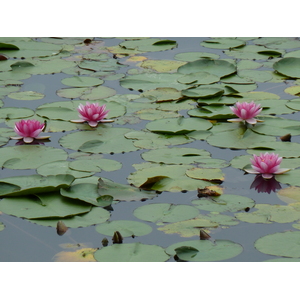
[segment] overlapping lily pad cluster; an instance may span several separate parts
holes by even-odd
[[[0,161],[1,168],[15,170],[36,169],[36,175],[2,178],[0,182],[0,210],[4,213],[27,219],[40,225],[56,227],[61,219],[67,227],[82,227],[98,224],[96,230],[110,237],[118,230],[123,237],[147,235],[153,229],[143,222],[109,221],[112,209],[120,201],[139,201],[156,197],[158,192],[196,191],[208,188],[219,192],[217,196],[196,199],[182,205],[162,203],[144,204],[134,211],[134,216],[143,221],[156,223],[161,232],[178,234],[182,237],[199,236],[199,228],[210,230],[217,227],[233,226],[242,221],[251,223],[256,218],[262,219],[268,206],[262,207],[247,197],[223,194],[222,184],[226,179],[223,168],[249,169],[252,156],[265,152],[276,153],[283,158],[281,166],[292,171],[268,181],[255,181],[254,187],[262,192],[277,191],[279,182],[295,186],[300,185],[296,179],[300,164],[300,143],[284,142],[277,138],[288,134],[295,136],[300,135],[300,121],[283,117],[299,111],[300,41],[292,38],[212,38],[201,42],[202,48],[223,50],[222,56],[207,52],[177,53],[172,60],[152,60],[144,53],[176,49],[177,43],[172,40],[148,38],[123,39],[118,46],[105,47],[105,39],[83,38],[2,38],[0,42],[0,100],[0,118],[3,125],[0,131]],[[97,261],[167,260],[174,255],[180,260],[197,261],[225,260],[243,252],[242,246],[231,241],[196,240],[176,243],[165,249],[159,246],[136,243],[127,243],[104,247],[93,255]],[[46,94],[26,89],[23,81],[35,75],[50,75],[58,73],[65,75],[61,82],[65,87],[55,91],[62,101],[42,102]],[[128,175],[128,184],[119,184],[100,176],[102,171],[115,171],[123,167],[120,162],[106,158],[106,154],[136,152],[145,161],[132,166],[137,170]],[[8,140],[15,135],[13,128],[33,118],[44,125],[40,129],[52,140],[55,133],[61,134],[58,147],[47,146],[47,142],[24,136],[16,145]],[[205,140],[211,147],[245,150],[247,154],[236,157],[230,161],[212,158],[210,151],[186,145]],[[259,124],[251,117],[240,115],[238,121],[245,120],[250,124],[226,122],[235,118],[233,105],[245,102],[251,103],[259,115]],[[294,218],[281,217],[287,222],[300,220],[300,208],[296,205],[275,207],[269,213],[292,214]],[[265,82],[286,86],[285,92],[294,99],[282,99],[277,94],[261,90],[260,85]],[[105,84],[116,80],[128,93],[124,95]],[[98,115],[89,120],[91,109],[99,108]],[[18,107],[9,107],[9,99],[20,101]],[[34,109],[25,106],[29,99],[31,103],[38,103]],[[253,207],[258,208],[252,213],[238,212]],[[277,217],[269,217],[268,221],[279,222]],[[78,121],[78,107],[83,117]],[[122,68],[128,69],[126,74],[122,74]],[[106,117],[110,122],[101,122]],[[221,212],[231,212],[231,216]]]

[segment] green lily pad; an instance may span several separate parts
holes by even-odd
[[[176,41],[170,40],[166,40],[151,38],[146,39],[130,40],[120,43],[120,47],[131,50],[137,50],[141,52],[163,51],[173,49],[177,45]]]
[[[153,191],[147,191],[139,189],[130,185],[126,185],[113,182],[104,178],[100,178],[98,181],[98,194],[101,196],[109,195],[113,197],[115,199],[113,200],[124,201],[136,201],[148,199],[152,199],[158,195]]]
[[[113,199],[108,193],[104,196],[99,195],[97,185],[92,183],[81,183],[77,184],[74,184],[71,186],[67,188],[62,188],[60,191],[61,195],[70,198],[80,200],[86,202],[95,206],[100,206],[105,207],[111,205]]]
[[[62,174],[69,174],[73,176],[75,178],[79,178],[92,176],[96,172],[86,171],[80,171],[74,170],[70,168],[70,161],[56,161],[44,164],[37,168],[37,173],[43,176],[55,175]]]
[[[5,226],[1,221],[0,224],[0,231],[4,230]]]
[[[201,59],[195,61],[189,62],[186,64],[178,68],[178,73],[185,74],[197,73],[200,69],[201,71],[202,72],[206,72],[217,76],[222,77],[232,74],[236,72],[236,66],[224,60]]]
[[[236,130],[225,131],[221,132],[214,133],[207,138],[207,141],[210,145],[223,148],[237,149],[241,149],[254,148],[254,142],[256,146],[257,145],[264,145],[271,142],[276,143],[276,138],[274,137],[257,134],[250,130],[246,130],[241,127],[237,127]]]
[[[178,118],[173,118],[167,119],[157,120],[147,123],[146,128],[151,131],[155,133],[174,134],[184,134],[189,133],[196,130],[206,130],[211,129],[212,125],[209,121],[200,119],[198,118],[186,118],[180,117]]]
[[[156,223],[178,222],[194,218],[199,214],[199,210],[191,206],[187,205],[177,205],[165,203],[157,203],[153,204],[149,204],[144,206],[139,207],[134,210],[134,215],[139,219]]]
[[[298,242],[300,237],[300,231],[288,231],[286,232],[279,232],[272,234],[267,235],[262,237],[257,240],[254,245],[257,250],[263,253],[273,255],[287,257],[293,257],[297,258],[300,257],[300,246]]]
[[[62,146],[74,150],[79,150],[84,152],[93,153],[115,153],[128,152],[138,150],[133,144],[132,140],[126,139],[123,135],[131,130],[127,128],[111,128],[104,125],[99,125],[95,130],[91,131],[83,131],[71,133],[61,138],[59,141]]]
[[[186,170],[194,167],[190,165],[161,165],[153,164],[153,165],[140,169],[135,172],[130,174],[127,178],[128,182],[138,187],[145,188],[153,190],[162,191],[167,191],[176,192],[186,190],[188,191],[195,190],[198,188],[203,188],[207,185],[207,181],[193,179],[186,176]]]
[[[284,75],[294,78],[300,78],[300,70],[299,72],[300,66],[300,58],[294,57],[286,57],[274,63],[273,68],[278,72]]]
[[[275,176],[276,180],[284,184],[288,184],[294,186],[300,186],[299,180],[297,180],[297,179],[300,174],[300,169],[296,169],[294,170],[290,170],[290,171],[286,173],[281,175],[277,175]],[[296,163],[293,167],[297,167]],[[299,161],[295,161],[298,162],[299,164]],[[283,165],[280,166],[283,167]],[[292,160],[291,163],[292,165]]]
[[[230,118],[233,117],[232,113],[228,106],[222,105],[206,105],[198,108],[194,108],[194,109],[188,111],[188,115],[192,117],[197,117],[212,120],[212,119],[217,120],[225,120]]]
[[[0,119],[19,119],[26,118],[30,117],[34,115],[34,111],[28,108],[24,108],[14,107],[13,108],[9,107],[5,107],[0,109]]]
[[[71,228],[88,227],[92,225],[103,223],[107,221],[110,217],[110,213],[108,211],[101,207],[92,207],[90,211],[86,213],[63,218],[63,221],[66,226]],[[44,219],[30,219],[30,222],[40,225],[45,226],[50,226],[55,228],[57,226],[57,222],[61,220],[61,218],[46,218]],[[76,200],[72,199],[71,199],[73,203]],[[83,206],[83,202],[79,202],[82,204]]]
[[[104,81],[100,79],[96,78],[89,77],[83,76],[73,76],[75,77],[65,78],[61,81],[64,85],[75,87],[86,87],[97,86],[103,84]]]
[[[126,132],[125,137],[129,139],[133,139],[133,143],[135,147],[146,149],[155,149],[173,145],[179,145],[189,143],[195,140],[192,139],[185,135],[179,135],[161,134],[157,134],[152,132],[144,131],[131,131],[127,133]]]
[[[197,72],[195,73],[187,74],[179,78],[178,77],[178,82],[186,84],[201,84],[205,85],[217,82],[220,80],[220,77],[216,75],[208,73],[209,72]]]
[[[250,213],[236,213],[235,216],[239,220],[250,223],[270,223],[274,222],[281,223],[288,223],[293,222],[300,219],[300,211],[295,210],[293,207],[289,206],[276,205],[264,204],[256,204],[255,208],[259,209]]]
[[[40,194],[35,197],[29,195],[27,196],[22,196],[7,198],[3,198],[0,202],[0,207],[1,211],[7,214],[23,218],[31,219],[36,218],[47,218],[54,217],[61,218],[74,215],[85,213],[91,210],[91,205],[82,204],[82,202],[76,202],[73,200],[66,198],[62,196],[58,193],[52,193],[50,194]]]
[[[163,148],[161,149],[157,149],[142,153],[142,158],[147,161],[158,163],[175,164],[191,164],[200,161],[204,158],[209,158],[211,154],[207,151],[202,149],[190,148]]]
[[[191,240],[189,241],[181,242],[173,244],[166,248],[166,252],[170,255],[177,255],[181,260],[198,262],[203,261],[221,261],[232,258],[242,253],[243,249],[241,245],[228,240],[216,240],[214,243],[209,240]],[[193,247],[188,249],[182,247]]]
[[[178,82],[178,78],[183,76],[181,74],[157,73],[145,73],[143,74],[133,75],[125,77],[125,78],[120,80],[120,85],[125,88],[136,90],[141,90],[145,91],[155,89],[160,87],[163,88],[174,88],[178,90],[186,89],[186,85]]]
[[[294,135],[299,135],[299,128],[300,122],[296,120],[267,116],[263,116],[259,117],[259,119],[264,121],[263,123],[259,123],[251,129],[256,133],[273,136],[283,136],[289,133],[289,134]],[[283,100],[279,100],[277,101],[281,101]]]
[[[67,160],[67,154],[64,150],[55,148],[38,145],[20,145],[18,146],[0,148],[0,165],[5,168],[12,169],[33,169],[37,168],[42,165],[47,163],[59,160]]]
[[[11,57],[15,57],[19,58],[23,57],[27,58],[28,57],[43,57],[50,56],[58,54],[61,49],[61,46],[48,43],[37,42],[32,40],[28,41],[15,41],[12,46],[12,44],[10,44],[2,43],[4,48],[0,50],[2,54],[4,54],[8,55]]]
[[[119,169],[123,166],[120,162],[110,159],[99,158],[97,155],[94,159],[91,157],[87,156],[85,157],[81,157],[76,160],[69,163],[69,168],[73,170],[87,172],[85,171],[92,172],[101,172],[101,170],[108,171],[114,171]]]
[[[155,245],[147,245],[139,243],[130,243],[128,244],[115,244],[111,246],[105,247],[95,252],[94,256],[97,261],[106,262],[160,262],[167,261],[169,258],[162,247]]]
[[[209,86],[205,85],[207,86],[201,86],[194,88],[190,88],[182,91],[182,95],[192,98],[210,98],[217,97],[223,95],[224,91],[223,88],[214,86]]]
[[[222,195],[214,197],[204,198],[199,199],[201,200],[193,200],[192,203],[194,205],[200,210],[210,211],[215,212],[227,212],[225,211],[235,212],[246,209],[247,208],[251,208],[255,205],[255,201],[247,197],[238,195],[234,195],[222,194]]]
[[[265,144],[257,143],[257,141],[253,141],[253,143],[251,147],[252,149],[247,150],[248,153],[253,154],[259,155],[262,152],[275,152],[279,154],[283,157],[285,158],[300,157],[300,152],[299,154],[300,149],[300,145],[297,143],[290,142],[288,143],[272,141],[268,141],[266,135],[265,138]]]
[[[102,234],[110,236],[113,236],[115,231],[119,231],[122,236],[122,237],[139,236],[143,236],[148,234],[152,231],[152,227],[144,223],[135,221],[125,220],[116,220],[114,221],[108,222],[100,224],[101,225],[96,226],[96,231]]]
[[[156,103],[167,102],[171,101],[175,101],[181,98],[182,98],[181,92],[174,88],[156,88],[158,89],[150,90],[149,90],[141,94],[142,97],[145,97],[150,99],[151,100],[155,100]],[[144,105],[146,104],[144,103],[143,103]]]
[[[58,190],[63,187],[68,187],[74,181],[74,177],[70,175],[61,174],[61,175],[52,176],[52,175],[45,177],[38,175],[18,176],[1,179],[0,184],[0,196],[15,196],[32,194],[39,193],[46,193]]]
[[[96,100],[103,99],[114,96],[116,93],[117,92],[113,89],[108,87],[102,86],[97,86],[92,88],[88,91],[85,91],[80,97],[80,99],[87,100]]]
[[[244,46],[246,44],[245,41],[233,38],[215,38],[207,40],[206,40],[200,43],[200,45],[207,48],[218,49],[228,49],[240,47]]]
[[[206,168],[191,168],[186,171],[186,175],[189,177],[196,179],[201,179],[207,181],[213,181],[211,182],[218,181],[224,181],[224,175],[221,170],[221,169],[216,168],[212,169]]]

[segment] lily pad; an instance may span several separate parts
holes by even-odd
[[[241,210],[245,210],[247,208],[251,208],[255,205],[255,201],[249,198],[244,196],[236,195],[223,194],[221,195],[216,197],[202,198],[199,200],[193,200],[192,203],[194,205],[199,209],[202,210],[216,212],[227,212],[225,211],[236,212]]]
[[[44,164],[37,168],[37,173],[43,176],[53,175],[64,174],[69,174],[76,178],[89,177],[96,173],[95,172],[87,171],[80,171],[74,170],[70,168],[70,161],[64,161],[60,160],[62,161],[57,161],[51,162]]]
[[[109,222],[108,222],[100,224],[101,225],[96,226],[96,231],[102,234],[110,236],[113,236],[115,231],[119,231],[122,236],[122,237],[139,236],[143,236],[149,234],[152,230],[151,226],[141,222],[126,220],[117,220]]]
[[[178,118],[173,118],[167,119],[157,120],[147,123],[146,128],[151,131],[155,133],[174,134],[184,134],[189,133],[196,130],[206,130],[211,129],[212,125],[209,121],[200,119],[198,118],[186,118],[180,117]]]
[[[300,237],[300,231],[288,231],[286,232],[279,232],[272,234],[267,235],[260,238],[254,244],[256,249],[261,252],[267,254],[286,257],[293,257],[297,258],[300,257],[300,246],[298,242]]]
[[[93,205],[95,206],[99,206],[104,207],[111,205],[113,199],[114,198],[109,195],[108,194],[102,197],[98,194],[97,184],[87,183],[78,183],[80,184],[75,184],[67,188],[62,188],[60,191],[61,195],[70,198],[80,200]]]
[[[160,165],[154,164],[149,167],[143,168],[133,173],[131,173],[127,179],[129,183],[131,183],[138,187],[154,190],[161,191],[166,191],[177,192],[185,190],[189,191],[194,190],[198,188],[203,188],[207,185],[207,181],[193,179],[186,176],[186,170],[193,167],[189,165]]]
[[[92,225],[103,223],[107,221],[110,217],[110,213],[105,209],[101,207],[92,207],[90,211],[86,213],[63,218],[63,221],[66,226],[71,228],[88,227]],[[47,218],[43,219],[30,219],[30,222],[40,225],[45,226],[50,226],[55,228],[57,226],[57,222],[62,219],[60,218]],[[82,206],[84,202],[80,202]],[[72,199],[72,202],[74,202],[74,199]]]
[[[300,58],[294,57],[286,57],[274,63],[273,68],[278,72],[284,75],[288,76],[292,78],[300,78],[300,70],[299,72],[300,66]]]
[[[199,237],[201,227],[202,228],[215,228],[219,226],[220,225],[216,222],[212,221],[207,218],[194,218],[196,219],[187,220],[169,224],[159,227],[157,229],[167,234],[178,234],[182,237],[188,237],[197,236]]]
[[[264,204],[255,204],[255,208],[259,209],[250,213],[239,213],[235,214],[236,218],[242,221],[250,223],[270,223],[274,222],[281,223],[288,223],[293,222],[300,219],[300,211],[295,210],[293,207],[289,206],[276,205]]]
[[[148,69],[152,69],[158,72],[169,72],[176,71],[178,67],[179,67],[185,64],[185,62],[181,62],[172,60],[146,60],[139,65],[142,67]]]
[[[195,140],[185,135],[158,134],[152,132],[144,131],[131,131],[127,133],[126,132],[125,137],[129,139],[133,139],[134,146],[145,149],[155,149],[173,145],[179,145],[189,143]]]
[[[203,158],[210,158],[210,153],[204,149],[188,148],[163,148],[161,149],[157,149],[142,153],[142,158],[147,161],[158,163],[175,164],[190,164],[198,162],[201,162]]]
[[[79,150],[84,152],[93,153],[117,153],[128,152],[138,150],[133,144],[132,140],[127,139],[123,136],[131,130],[127,128],[111,128],[104,125],[99,125],[95,130],[91,131],[83,131],[71,133],[61,138],[59,141],[62,146],[74,150]]]
[[[224,60],[202,59],[191,62],[188,62],[188,63],[178,68],[178,73],[185,74],[197,73],[200,69],[202,71],[200,72],[205,72],[221,77],[219,78],[235,73],[236,71],[236,66]]]
[[[190,88],[182,91],[182,95],[192,98],[210,98],[217,97],[223,95],[224,91],[224,89],[220,87],[215,86],[210,86],[204,85],[206,86],[201,86],[194,88]]]
[[[67,154],[64,150],[55,148],[38,145],[20,145],[18,146],[0,148],[0,165],[5,168],[12,169],[33,169],[37,168],[42,165],[47,163],[59,160],[67,160]]]
[[[181,260],[198,262],[203,261],[221,261],[232,258],[242,253],[243,249],[241,245],[228,240],[216,240],[214,243],[209,240],[192,240],[188,241],[176,243],[167,247],[166,252],[170,255],[177,255]],[[193,247],[192,248],[182,248],[185,247]]]
[[[115,244],[111,246],[105,247],[95,252],[94,256],[97,261],[106,262],[160,262],[167,261],[169,258],[162,247],[155,245],[147,245],[139,243],[130,243],[128,244]]]
[[[98,181],[98,194],[101,196],[109,195],[113,197],[115,199],[113,200],[126,201],[136,201],[148,199],[152,199],[158,195],[153,191],[147,191],[139,189],[130,185],[127,185],[116,183],[104,178],[100,178]]]
[[[224,175],[221,170],[221,169],[216,168],[212,169],[206,168],[191,168],[186,171],[186,175],[189,177],[196,179],[202,179],[200,180],[210,181],[214,182],[214,181],[218,182],[220,181],[224,181]]]
[[[65,78],[61,81],[64,85],[75,87],[88,87],[101,85],[104,81],[100,79],[96,78],[89,77],[83,76],[73,76],[75,77]]]
[[[69,199],[62,196],[58,193],[52,193],[50,194],[40,194],[35,197],[31,196],[22,196],[7,198],[3,198],[0,202],[0,207],[1,211],[7,214],[23,218],[31,219],[42,218],[49,218],[54,217],[61,218],[89,212],[92,206],[86,204]]]
[[[74,177],[67,174],[63,174],[54,176],[50,175],[51,176],[44,177],[40,175],[34,175],[22,176],[18,176],[1,179],[0,184],[0,196],[20,196],[39,193],[46,193],[58,190],[63,187],[68,187],[74,181]]]
[[[195,73],[187,74],[179,78],[178,77],[178,82],[186,84],[201,84],[205,85],[217,82],[220,80],[220,77],[216,75],[208,73],[209,72],[197,72]]]
[[[43,99],[45,95],[44,94],[32,91],[25,91],[23,92],[19,92],[11,93],[7,96],[10,98],[17,100],[38,100]]]
[[[254,148],[254,145],[265,145],[270,142],[276,143],[276,138],[274,137],[257,134],[250,130],[246,130],[241,127],[234,130],[226,131],[222,132],[214,133],[207,138],[207,141],[210,145],[223,148],[237,149],[241,149]]]
[[[189,62],[201,59],[218,59],[219,57],[220,56],[214,53],[204,52],[185,52],[183,53],[179,53],[174,56],[174,59]]]
[[[0,119],[19,119],[26,118],[30,117],[34,115],[34,111],[28,108],[10,107],[5,107],[0,109]]]
[[[207,40],[206,40],[200,43],[200,45],[207,48],[218,49],[228,49],[240,47],[244,46],[246,44],[245,41],[233,38],[215,38]]]
[[[178,90],[186,89],[186,85],[178,82],[178,78],[182,76],[181,74],[157,73],[143,73],[145,74],[134,75],[128,76],[120,80],[120,83],[122,87],[135,90],[140,90],[145,91],[155,89],[160,87],[165,88],[174,88]]]
[[[134,215],[139,219],[156,223],[178,222],[194,218],[199,214],[199,210],[191,206],[187,205],[177,205],[165,203],[157,203],[153,204],[149,204],[144,206],[139,207],[134,210]]]

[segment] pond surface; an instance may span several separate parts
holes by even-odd
[[[9,195],[0,201],[1,242],[0,261],[14,262],[83,261],[130,261],[136,258],[126,246],[135,245],[140,253],[140,261],[200,261],[259,262],[274,259],[297,261],[300,256],[279,247],[285,243],[292,246],[291,237],[275,243],[275,253],[256,244],[257,239],[277,233],[298,233],[300,216],[298,183],[296,181],[300,155],[295,154],[287,145],[299,144],[300,140],[297,132],[300,74],[289,74],[300,59],[300,40],[291,38],[266,39],[250,38],[227,39],[158,37],[146,39],[112,38],[94,38],[89,44],[84,38],[56,39],[2,38],[0,42],[17,46],[20,50],[4,49],[0,50],[9,60],[0,61],[2,111],[6,108],[28,108],[34,112],[29,116],[20,115],[1,117],[1,137],[5,138],[16,135],[13,131],[14,122],[28,118],[47,120],[46,134],[51,139],[38,146],[38,154],[51,161],[43,164],[43,158],[36,157],[41,163],[33,168],[19,166],[17,161],[29,159],[35,164],[34,158],[15,157],[1,151],[2,163],[1,179],[18,176],[25,178],[34,174],[45,176],[61,174],[54,163],[58,161],[80,161],[80,154],[91,156],[102,153],[102,157],[95,156],[95,163],[109,159],[100,172],[82,175],[86,170],[67,169],[76,179],[65,191],[82,182],[87,197],[89,192],[85,184],[96,184],[93,179],[103,178],[117,185],[108,189],[111,196],[121,186],[126,194],[130,187],[141,187],[146,181],[149,196],[138,196],[139,188],[131,192],[133,202],[116,195],[110,205],[92,205],[81,198],[73,201],[89,206],[90,213],[96,209],[107,212],[109,216],[98,222],[70,225],[76,212],[61,218],[55,215],[24,217],[23,212],[29,209],[27,204],[15,213],[10,204],[21,199]],[[254,149],[261,152],[275,152],[283,157],[282,166],[294,169],[284,175],[276,175],[277,187],[267,182],[270,190],[250,188],[256,175],[244,173],[243,169],[250,161]],[[241,126],[227,122],[231,113],[229,107],[237,101],[253,101],[262,104],[264,109],[259,117],[264,120],[264,125],[249,126],[247,132],[252,131],[254,141],[241,148],[238,143],[227,146],[226,139],[240,130]],[[77,115],[78,100],[85,105],[85,101],[105,103],[111,111],[109,117],[115,123],[101,124],[94,130],[86,124],[73,125],[59,111],[63,102],[74,106],[66,107]],[[105,146],[111,138],[113,145],[102,151],[92,150],[104,146],[97,144],[85,151],[76,146],[80,137],[72,134],[97,132],[100,137],[106,132],[111,132]],[[187,130],[180,134],[168,131],[163,123],[154,122],[180,118],[206,121],[208,128]],[[190,72],[180,68],[198,60],[223,62],[220,68],[210,67]],[[78,77],[104,80],[102,84],[76,83],[64,84],[64,79]],[[198,197],[197,187],[202,189],[206,186],[219,192],[223,198],[213,197]],[[185,166],[188,175],[190,168],[205,169],[204,175],[192,177],[176,174]],[[17,140],[7,140],[0,149],[30,149],[31,145],[16,145]],[[60,159],[51,158],[44,148],[60,149],[67,157]],[[123,244],[113,244],[111,230],[123,232]],[[206,96],[184,96],[197,87],[206,87]],[[56,224],[60,219],[70,228],[62,235],[57,235]],[[149,138],[152,144],[142,137],[129,138],[128,132],[154,134]],[[126,222],[108,230],[105,226],[120,221],[133,221],[133,228],[126,228]],[[61,69],[55,60],[50,68],[44,64],[55,58],[70,63]],[[180,156],[177,151],[165,154],[162,149],[183,148],[186,154]],[[129,131],[116,142],[117,128],[125,128]],[[295,57],[295,62],[286,66],[279,62],[288,57]],[[199,241],[200,230],[204,230],[212,238]],[[282,133],[293,135],[290,142],[281,142]],[[209,118],[199,108],[206,109],[214,107]],[[218,141],[213,140],[213,136],[218,136],[217,128],[225,135]],[[49,110],[49,103],[59,103],[52,114]],[[213,169],[223,175],[209,179]],[[31,195],[58,195],[59,191],[47,193],[43,192]],[[201,156],[208,160],[200,161],[186,159]],[[38,202],[26,194],[24,201]],[[46,45],[53,46],[54,55],[48,52]],[[283,73],[278,72],[272,67],[276,62]],[[87,220],[92,220],[83,212],[77,214],[77,218],[86,215]],[[187,141],[173,142],[175,136]],[[216,80],[207,80],[211,75],[220,77]],[[35,92],[26,99],[25,91]],[[198,254],[202,248],[204,255],[197,260]],[[214,111],[220,107],[225,109],[219,114]],[[106,247],[101,244],[105,238],[109,241]],[[218,93],[212,92],[214,88],[222,90]],[[226,71],[232,65],[235,71]],[[275,130],[265,129],[268,124]],[[191,73],[195,79],[186,78]],[[10,67],[17,62],[17,69]],[[182,243],[170,250],[175,243]],[[158,174],[153,168],[161,168]],[[159,204],[171,204],[162,208]],[[204,151],[200,155],[195,149]],[[147,249],[150,244],[157,247]],[[44,46],[35,48],[38,43]],[[33,64],[27,67],[24,62]],[[157,127],[152,129],[150,123]],[[119,167],[111,167],[120,163]]]

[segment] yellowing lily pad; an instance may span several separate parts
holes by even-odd
[[[220,225],[219,224],[215,222],[205,218],[194,218],[196,219],[187,220],[169,224],[159,227],[157,229],[167,234],[178,234],[182,237],[186,237],[199,236],[200,232],[200,229],[205,228],[212,228],[217,227]]]
[[[23,92],[19,92],[11,93],[7,96],[10,98],[17,100],[38,100],[43,99],[45,95],[44,94],[32,91],[25,91]]]

